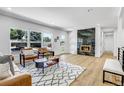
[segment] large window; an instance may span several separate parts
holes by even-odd
[[[16,50],[20,50],[20,48],[28,46],[27,45],[27,32],[19,29],[10,29],[10,34],[11,46],[11,50],[14,50],[12,51]]]
[[[11,50],[15,52],[16,51],[22,49],[20,48],[29,47],[37,48],[40,47],[46,47],[51,50],[52,48],[52,33],[44,33],[32,31],[26,31],[19,29],[10,29],[10,36],[11,46]]]
[[[23,41],[27,41],[27,32],[19,29],[11,29],[10,36],[11,40]]]
[[[52,33],[43,33],[43,47],[46,47],[50,49],[52,48]]]
[[[33,47],[41,47],[41,33],[39,32],[30,32],[30,46]]]

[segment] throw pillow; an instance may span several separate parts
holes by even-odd
[[[15,74],[14,72],[14,68],[12,62],[10,55],[3,55],[5,56],[0,56],[0,79],[4,79]]]
[[[8,77],[12,76],[12,75],[9,69],[10,69],[9,63],[4,63],[6,64],[0,64],[0,80],[4,79]]]

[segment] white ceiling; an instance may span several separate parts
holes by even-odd
[[[116,27],[117,25],[117,17],[119,9],[119,7],[29,7],[31,8],[23,7],[12,7],[11,9],[9,8],[10,9],[5,8],[1,8],[2,10],[11,12],[12,13],[16,13],[14,14],[20,15],[24,17],[27,17],[50,25],[61,27],[65,29],[70,29],[70,30],[75,28],[77,29],[81,29],[89,27],[92,27],[96,25],[96,24],[100,24],[103,27]],[[87,11],[90,10],[90,12]]]

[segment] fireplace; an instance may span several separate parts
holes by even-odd
[[[89,53],[91,52],[91,45],[81,45],[80,48],[80,52]]]
[[[87,29],[84,29],[78,30],[77,35],[77,54],[84,55],[95,56],[95,28],[91,28]]]

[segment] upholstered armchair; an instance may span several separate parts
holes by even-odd
[[[46,48],[39,48],[38,51],[38,58],[40,56],[45,57],[46,55],[46,57],[50,56],[54,56],[54,51],[50,51]]]
[[[30,73],[25,72],[21,72],[17,65],[14,63],[14,56],[10,55],[7,55],[8,56],[10,56],[11,61],[9,62],[10,64],[10,68],[9,66],[11,75],[5,78],[1,79],[0,80],[0,86],[31,86],[32,84],[32,78]],[[7,56],[2,54],[0,54],[2,55],[0,55],[1,56]],[[1,74],[3,75],[7,72],[3,73]],[[3,61],[6,59],[3,60],[3,58],[1,62]],[[2,63],[1,66],[3,65]],[[4,65],[3,68],[5,65],[4,63]],[[5,71],[7,70],[2,70]],[[5,58],[7,57],[3,57]]]
[[[33,49],[31,48],[27,48],[25,49],[21,49],[20,58],[20,63],[24,68],[25,66],[25,64],[26,60],[30,60],[34,61],[34,59],[38,58],[38,54],[34,53]]]
[[[28,73],[22,73],[18,74],[14,76],[12,76],[6,79],[0,80],[0,86],[31,86],[32,84],[32,79],[30,74]]]

